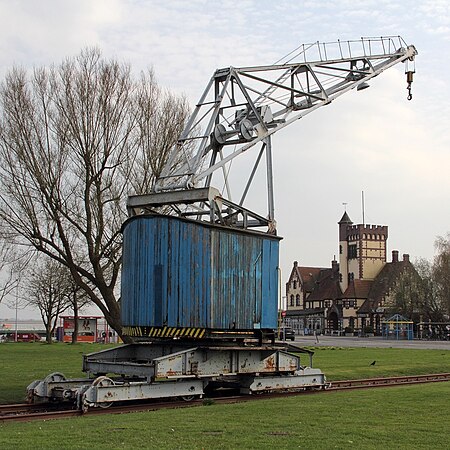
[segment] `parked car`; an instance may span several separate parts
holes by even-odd
[[[16,333],[12,333],[8,335],[8,341],[13,342],[15,341],[20,342],[37,342],[41,341],[41,337],[39,334],[32,332],[18,332],[17,335],[17,339],[16,337]]]
[[[294,341],[295,339],[295,334],[294,330],[290,327],[284,327],[279,329],[279,336],[280,340],[284,340],[282,341],[289,340]]]

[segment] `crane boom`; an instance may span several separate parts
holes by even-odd
[[[205,215],[209,221],[243,228],[268,226],[268,232],[275,232],[273,189],[271,135],[353,89],[361,90],[368,87],[367,81],[377,76],[385,70],[401,62],[413,62],[417,51],[413,45],[407,46],[403,39],[398,37],[362,38],[356,41],[342,41],[302,45],[284,59],[272,65],[236,68],[230,67],[219,69],[215,71],[171,153],[151,195],[129,197],[128,205],[130,214],[137,214],[143,211],[155,211],[164,205],[166,213],[204,220]],[[258,144],[261,146],[237,204],[233,202],[229,178],[230,165],[235,158]],[[263,217],[244,206],[253,178],[265,153],[268,213]],[[224,193],[212,188],[212,182],[221,177]],[[407,69],[409,97],[413,70]]]

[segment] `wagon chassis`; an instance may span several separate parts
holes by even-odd
[[[29,403],[52,402],[73,402],[79,410],[86,411],[90,407],[107,407],[114,403],[120,402],[179,397],[188,400],[202,397],[208,389],[227,386],[237,387],[242,394],[323,387],[326,383],[324,375],[320,370],[300,365],[300,357],[288,352],[288,345],[260,345],[256,346],[222,345],[203,343],[167,341],[130,344],[89,354],[83,356],[83,371],[88,374],[88,378],[68,379],[61,373],[54,373],[41,380],[33,381],[27,389]],[[313,353],[296,347],[296,351],[302,351],[310,355],[310,366]]]

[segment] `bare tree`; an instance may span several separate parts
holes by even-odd
[[[436,245],[437,253],[432,262],[421,257],[414,264],[414,270],[405,271],[399,276],[392,296],[393,300],[391,307],[391,313],[398,312],[410,318],[424,322],[442,322],[447,321],[450,313],[450,234],[447,238],[439,237],[436,240]]]
[[[14,277],[14,273],[11,267],[9,267],[5,264],[3,262],[0,266],[0,273],[2,277],[2,282],[0,286],[0,303],[9,295],[10,295],[17,286],[18,280]]]
[[[56,327],[59,315],[67,309],[70,305],[69,299],[70,289],[70,278],[67,276],[70,275],[64,267],[56,261],[45,257],[44,263],[35,266],[29,273],[27,277],[27,285],[25,289],[27,293],[27,304],[37,308],[39,311],[46,330],[46,339],[47,343],[52,343],[52,337]]]
[[[5,240],[0,240],[0,303],[14,292],[18,288],[20,280],[20,275],[26,268],[29,263],[32,254],[25,252],[19,252]]]
[[[418,289],[418,293],[422,304],[421,313],[423,321],[431,321],[433,322],[442,320],[444,312],[440,301],[437,294],[437,285],[435,281],[434,270],[433,264],[429,261],[423,258],[421,258],[414,263],[415,267],[420,276],[421,280]]]
[[[447,321],[450,317],[450,233],[447,233],[447,237],[438,236],[435,242],[435,245],[437,252],[433,262],[433,276],[436,287],[436,295],[447,317]]]
[[[144,151],[136,152],[136,158],[126,161],[125,166],[133,192],[144,193],[150,192],[156,180],[160,175],[164,167],[168,164],[169,154],[176,142],[182,130],[188,111],[186,102],[167,91],[163,91],[156,83],[154,74],[151,70],[141,75],[140,88],[137,94],[137,101],[139,113],[137,117],[138,141],[137,146]],[[182,158],[173,160],[171,169],[173,172],[182,161]]]
[[[1,120],[0,125],[0,172],[3,183],[0,199],[0,220],[10,242],[25,247],[30,246],[38,252],[46,255],[68,268],[74,281],[100,309],[111,326],[121,335],[121,324],[117,288],[121,264],[121,239],[120,228],[126,217],[126,195],[145,192],[168,157],[168,151],[181,130],[188,111],[185,99],[168,94],[159,88],[151,71],[134,80],[129,66],[102,59],[100,52],[94,49],[84,51],[75,59],[68,59],[57,67],[36,69],[30,78],[23,70],[15,68],[8,73],[0,91]]]
[[[395,285],[390,295],[392,303],[391,303],[387,312],[389,315],[392,314],[398,313],[412,320],[418,321],[425,311],[427,298],[426,300],[423,291],[423,281],[415,265],[408,262],[398,274],[395,281]]]

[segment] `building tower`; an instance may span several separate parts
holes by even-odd
[[[339,240],[340,284],[342,292],[345,292],[350,282],[355,279],[366,280],[372,280],[375,278],[386,263],[386,258],[388,231],[388,226],[358,224],[354,226],[346,211],[338,223],[339,227]]]
[[[348,253],[347,232],[347,228],[352,226],[353,224],[346,211],[345,211],[341,219],[338,223],[339,227],[339,265],[340,271],[339,275],[340,285],[342,291],[344,293],[348,286],[348,275],[349,271],[348,262]]]

